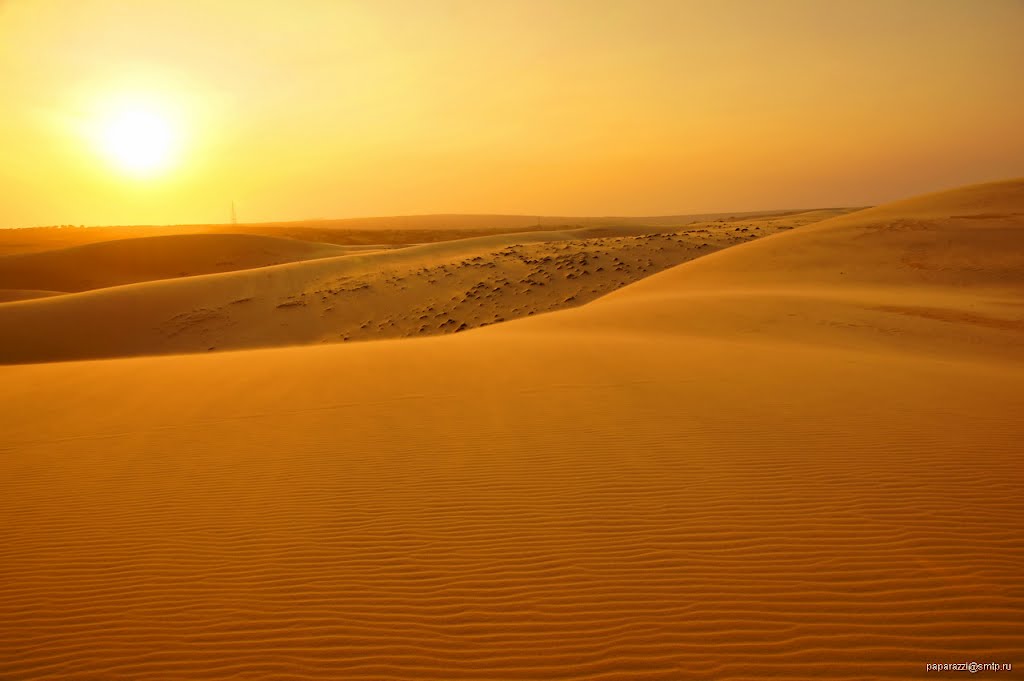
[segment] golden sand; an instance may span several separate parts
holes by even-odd
[[[0,305],[0,354],[13,365],[1,367],[0,679],[696,679],[919,678],[928,662],[1009,661],[1024,648],[1024,466],[1024,180],[965,188],[835,217],[727,248],[726,229],[705,223],[657,236],[539,233],[509,235],[142,283]],[[459,333],[415,332],[418,338],[318,344],[351,327],[320,322],[330,304],[410,325],[409,303],[461,296],[479,271],[514,282],[513,291],[479,296],[477,322],[550,289],[543,305],[578,294],[576,272],[614,257],[629,265],[584,304]],[[247,296],[259,315],[233,311],[202,333],[186,323],[181,346],[157,321],[180,305],[205,310]],[[303,345],[196,354],[204,340],[234,346]],[[371,288],[321,295],[334,279]],[[720,249],[696,260],[691,236]],[[186,351],[194,354],[82,359]]]

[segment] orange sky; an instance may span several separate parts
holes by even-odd
[[[246,1],[0,0],[0,225],[226,222],[233,198],[244,221],[448,212],[568,215],[628,215],[867,204],[958,184],[1024,175],[1024,4],[1018,0],[648,0],[338,0]],[[141,103],[170,123],[174,140],[167,166],[142,177],[119,168],[96,137],[123,107]]]

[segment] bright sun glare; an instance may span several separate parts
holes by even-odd
[[[101,145],[104,152],[117,167],[128,174],[139,176],[155,175],[167,169],[172,162],[176,143],[176,130],[167,116],[152,108],[135,106],[122,108],[112,113],[103,123],[101,133]]]

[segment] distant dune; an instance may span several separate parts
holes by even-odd
[[[1024,327],[1024,179],[939,193],[826,220],[748,242],[731,224],[734,245],[654,274],[656,253],[689,253],[690,237],[727,244],[727,227],[653,237],[598,246],[629,266],[639,281],[581,306],[455,334],[359,343],[0,367],[0,480],[0,677],[16,679],[508,679],[920,679],[928,662],[1013,662],[1024,646],[1024,465]],[[572,246],[572,274],[599,257],[575,236],[549,233],[438,245],[142,284],[0,305],[5,357],[67,357],[71,334],[94,352],[115,353],[116,321],[133,330],[123,348],[134,348],[160,317],[149,312],[223,285],[227,297],[281,291],[317,293],[333,267],[340,279],[387,265],[414,273],[434,262],[476,262],[461,270],[547,266],[564,253],[476,261],[477,254]],[[213,337],[225,338],[247,318],[229,316]],[[53,314],[52,342],[38,332],[45,311]],[[327,297],[338,308],[356,292],[341,290]],[[515,289],[524,301],[544,285]]]
[[[283,238],[243,234],[191,234],[114,240],[63,249],[0,256],[0,289],[37,289],[72,292],[154,280],[255,268],[290,262],[343,255],[349,253],[342,247]]]
[[[184,235],[118,240],[74,248],[0,258],[0,285],[73,290],[130,281],[144,282],[76,295],[0,306],[0,362],[47,361],[179,352],[189,352],[443,334],[580,305],[650,274],[725,247],[822,218],[818,211],[778,218],[691,224],[684,230],[651,234],[648,227],[595,227],[482,236],[397,249],[357,252],[344,247],[249,235]],[[204,277],[183,275],[218,270],[238,270]],[[273,260],[299,262],[259,267]],[[59,333],[60,328],[75,328],[75,334]]]
[[[16,229],[0,229],[0,255],[41,251],[119,239],[203,233],[261,235],[343,245],[402,245],[432,243],[490,235],[542,230],[593,228],[638,228],[643,232],[674,229],[697,222],[747,220],[787,217],[808,212],[804,210],[771,211],[640,217],[570,217],[499,215],[429,215],[294,221],[230,225],[220,224],[196,225],[90,227],[40,227]],[[814,211],[822,216],[850,212],[850,207]]]
[[[58,295],[62,293],[58,291],[37,290],[15,289],[0,289],[0,303],[34,299]]]

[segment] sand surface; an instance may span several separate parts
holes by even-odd
[[[1024,281],[1024,180],[954,190],[821,221],[684,262],[583,305],[455,334],[212,353],[1,366],[0,679],[901,679],[925,677],[926,662],[1018,662],[1024,649],[1024,466]],[[221,283],[229,289],[258,272],[303,272],[332,263],[359,271],[358,255],[114,288],[0,306],[1,313],[137,290]],[[431,255],[403,248],[386,256],[422,269]],[[565,246],[576,238],[523,239],[519,250]],[[2,316],[6,358],[25,358]],[[478,251],[465,243],[435,246],[449,258]],[[69,343],[54,343],[53,358],[67,360]],[[677,235],[644,240],[669,250]]]
[[[69,226],[14,229],[0,229],[0,255],[43,251],[121,239],[198,234],[234,234],[257,235],[343,245],[403,245],[440,242],[488,235],[543,230],[590,228],[639,228],[643,231],[669,230],[700,222],[767,220],[791,217],[808,212],[797,210],[679,215],[648,217],[566,217],[503,215],[420,215],[329,220],[311,220],[229,225],[219,224],[201,225],[82,227]],[[821,216],[849,212],[852,208],[834,208],[814,212]]]
[[[346,247],[284,238],[242,234],[193,234],[111,240],[67,248],[0,256],[0,289],[30,289],[67,292],[76,292],[140,282],[264,267],[283,263],[351,254]]]
[[[0,362],[31,362],[247,348],[444,334],[580,305],[651,274],[726,247],[823,219],[829,214],[815,211],[779,217],[692,223],[679,230],[657,231],[658,227],[602,226],[479,236],[438,243],[352,251],[350,247],[252,235],[179,235],[124,239],[64,249],[0,257],[0,285],[14,289],[39,288],[87,292],[0,307]],[[186,276],[206,271],[210,276]],[[71,335],[56,329],[75,329]]]

